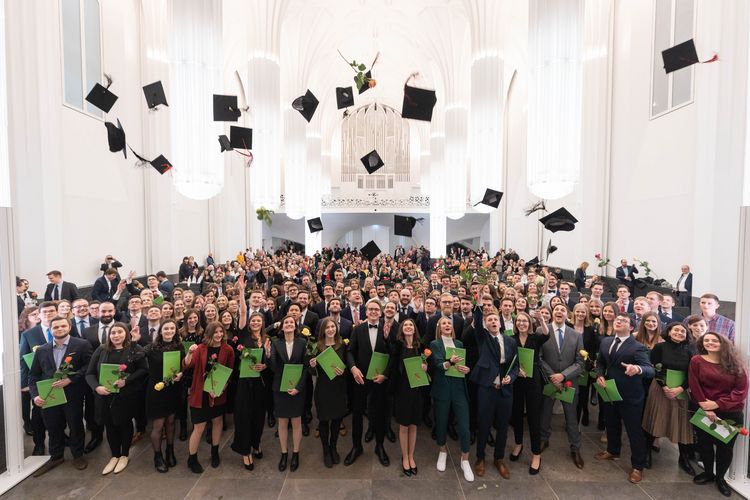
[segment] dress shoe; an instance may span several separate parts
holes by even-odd
[[[347,467],[348,466],[354,463],[359,456],[363,454],[363,449],[360,447],[353,447],[346,457],[345,458],[344,463]]]
[[[386,437],[391,443],[395,443],[396,441],[396,436],[393,430],[390,427],[386,429]]]
[[[127,466],[129,462],[129,458],[126,456],[121,456],[118,460],[117,464],[114,470],[114,474],[118,474],[122,472]]]
[[[217,445],[212,445],[211,450],[211,464],[212,468],[218,468],[220,464],[221,460],[220,461],[219,446]]]
[[[244,459],[243,462],[243,464],[245,468],[245,469],[250,471],[254,470],[254,463],[252,462],[248,463],[244,463]]]
[[[45,448],[42,444],[41,446],[35,446],[32,452],[32,456],[43,456],[47,453],[45,452]]]
[[[731,496],[732,492],[732,490],[724,479],[717,478],[716,481],[717,488],[722,495],[727,497]]]
[[[333,467],[333,463],[332,458],[329,447],[324,445],[323,448],[323,454],[324,466],[327,468],[331,468]]]
[[[574,464],[575,464],[578,469],[583,469],[584,465],[584,462],[581,455],[579,450],[571,450],[570,454]]]
[[[282,472],[286,470],[288,462],[288,453],[282,453],[281,456],[278,466],[278,470]]]
[[[509,471],[505,462],[503,459],[495,459],[493,462],[501,477],[505,479],[510,479]]]
[[[681,469],[691,476],[695,476],[696,473],[687,455],[681,454],[678,459],[678,464]]]
[[[87,460],[82,456],[78,456],[80,457],[75,457],[72,462],[73,467],[78,470],[84,470],[87,468],[88,464]],[[115,467],[115,469],[115,474],[117,471]],[[119,460],[118,463],[119,465]]]
[[[168,467],[175,467],[177,464],[176,458],[174,452],[174,446],[167,444],[165,452],[165,462]]]
[[[643,475],[642,471],[637,469],[633,469],[629,474],[628,478],[629,482],[634,483],[632,484],[637,484],[641,482]]]
[[[659,453],[660,451],[660,446],[652,444],[651,446],[651,450],[656,453]]]
[[[333,464],[336,465],[340,463],[340,456],[335,446],[331,446],[330,449],[331,456]]]
[[[254,450],[253,453],[253,457],[256,459],[261,459],[263,458],[263,454],[262,450]]]
[[[183,420],[180,420],[179,432],[179,436],[178,437],[180,441],[186,441],[187,439],[187,422]]]
[[[541,442],[541,452],[544,452],[548,447],[549,449],[549,441],[546,440]]]
[[[417,466],[413,466],[415,467],[411,467],[410,470],[413,476],[416,476],[418,474],[418,470]]]
[[[474,479],[474,474],[471,466],[468,460],[461,460],[460,466],[464,475],[465,480],[468,482],[473,482],[475,478]]]
[[[310,428],[308,423],[303,422],[302,425],[302,433],[305,437],[309,436],[310,432]]]
[[[166,473],[169,471],[169,467],[166,464],[162,453],[163,452],[159,451],[154,453],[154,466],[156,470],[160,473]],[[105,474],[105,472],[102,473]]]
[[[382,466],[389,466],[390,463],[389,458],[382,444],[380,444],[375,446],[375,453],[379,461]]]
[[[620,458],[620,454],[613,454],[605,450],[600,452],[595,455],[596,460],[616,460]]]
[[[276,420],[274,416],[273,415],[269,413],[267,420],[268,427],[271,428],[275,427],[276,424]]]
[[[716,477],[712,474],[706,472],[702,472],[694,477],[693,480],[694,483],[700,485],[706,484],[712,482],[714,482],[715,478]]]
[[[38,477],[53,469],[58,466],[64,462],[63,456],[58,458],[52,458],[33,473],[32,477]]]
[[[438,471],[443,472],[446,470],[447,454],[447,452],[440,451],[438,455],[438,457],[436,467]]]
[[[194,473],[199,474],[204,473],[204,470],[200,463],[199,463],[197,458],[197,454],[190,454],[187,463],[188,468]]]
[[[292,456],[290,463],[290,470],[291,472],[295,472],[299,467],[299,454],[298,452],[294,452],[293,451]]]
[[[495,444],[495,439],[491,432],[488,433],[487,444],[489,446],[494,446]]]
[[[519,450],[518,454],[513,454],[512,452],[509,456],[510,461],[512,461],[514,462],[519,460],[520,456],[523,451],[523,444]]]
[[[485,462],[483,458],[478,458],[475,463],[474,465],[474,469],[476,476],[481,477],[483,477],[485,473]]]
[[[144,435],[144,433],[140,431],[136,431],[133,436],[131,443],[131,445],[134,445],[142,439]]]
[[[423,418],[423,422],[428,428],[432,428],[433,424],[433,422],[429,414],[426,414]]]
[[[92,437],[88,444],[85,446],[84,451],[85,454],[88,454],[95,450],[102,442],[102,436],[92,436]]]
[[[652,450],[648,449],[645,456],[644,461],[644,468],[647,469],[651,469],[652,465]]]
[[[108,463],[106,465],[102,471],[102,475],[106,475],[114,471],[119,459],[118,457],[112,457]]]
[[[403,468],[402,466],[402,471],[405,476],[407,477],[411,477],[412,475],[411,469],[409,468]]]
[[[540,456],[539,465],[537,468],[533,468],[530,464],[528,471],[529,475],[536,475],[540,472],[541,466],[541,458]]]
[[[367,431],[366,431],[364,439],[366,443],[367,443],[371,442],[374,437],[374,428],[372,427],[368,427]]]

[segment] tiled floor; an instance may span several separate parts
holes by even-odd
[[[441,474],[435,468],[437,449],[427,428],[420,427],[417,448],[418,477],[406,478],[401,474],[399,445],[386,442],[386,449],[392,461],[391,467],[382,467],[374,456],[372,443],[365,445],[365,454],[351,467],[340,465],[328,470],[323,466],[320,442],[312,437],[303,438],[299,471],[278,473],[278,441],[268,429],[263,433],[264,458],[256,461],[255,471],[244,470],[241,458],[230,449],[232,430],[225,433],[222,444],[222,465],[217,469],[209,468],[209,445],[202,443],[199,458],[206,470],[200,477],[193,474],[186,467],[186,443],[177,442],[178,466],[163,475],[153,469],[152,453],[148,439],[137,443],[131,451],[131,463],[120,475],[101,476],[100,472],[110,457],[106,443],[89,456],[89,468],[80,473],[67,462],[38,479],[27,479],[2,497],[9,499],[164,499],[219,499],[250,498],[259,500],[294,499],[387,499],[398,498],[439,500],[476,498],[571,499],[604,499],[721,498],[714,485],[694,486],[690,477],[677,468],[677,448],[663,441],[661,453],[654,454],[654,467],[646,472],[640,486],[628,483],[629,451],[626,444],[622,453],[623,459],[616,462],[598,462],[593,455],[602,448],[595,425],[583,428],[583,446],[584,470],[578,470],[569,459],[562,414],[554,417],[554,429],[550,447],[543,453],[541,474],[530,477],[527,472],[530,458],[528,441],[520,462],[508,462],[512,479],[504,480],[489,466],[485,476],[471,483],[465,481],[458,465],[460,456],[457,443],[449,440],[450,457],[447,470]],[[348,436],[340,438],[338,449],[343,458],[350,448],[352,439]],[[31,443],[27,440],[27,452],[31,452]]]

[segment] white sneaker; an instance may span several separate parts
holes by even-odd
[[[113,473],[117,474],[123,471],[127,466],[129,461],[128,457],[123,456],[119,458],[116,466]]]
[[[116,457],[112,457],[102,471],[102,475],[106,475],[112,472],[115,468],[118,462],[118,458]]]
[[[441,451],[438,456],[437,465],[437,470],[441,472],[443,472],[446,470],[447,452],[443,452]]]
[[[473,482],[474,480],[474,474],[471,466],[468,460],[461,460],[461,468],[463,471],[464,477],[467,482]]]

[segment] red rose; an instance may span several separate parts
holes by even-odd
[[[569,380],[567,380],[564,385],[567,388],[571,388],[573,385],[571,381]]]
[[[71,356],[67,356],[64,358],[64,362],[66,363],[70,363],[72,362],[72,358]]]
[[[601,255],[600,253],[596,253],[595,256],[596,259],[601,259]]]
[[[739,429],[739,434],[741,434],[743,436],[748,436],[749,432],[748,429],[743,427]]]
[[[211,357],[212,360],[216,360],[218,358],[217,354],[212,354]]]
[[[119,370],[120,372],[124,372],[127,368],[127,365],[125,364],[120,364],[119,366]]]
[[[233,342],[236,343],[238,342],[238,337],[236,336],[235,335],[232,339]]]
[[[244,345],[240,344],[237,345],[237,350],[240,351],[244,350]]]

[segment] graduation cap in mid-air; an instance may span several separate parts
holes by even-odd
[[[546,254],[545,261],[549,259],[550,254],[554,253],[558,248],[556,246],[552,245],[552,241],[550,240],[549,240],[546,251]]]
[[[225,95],[213,94],[213,121],[232,122],[236,122],[242,114],[237,103],[237,96],[231,95]]]
[[[361,158],[361,161],[369,175],[373,173],[384,166],[384,163],[382,159],[379,155],[375,149]]]
[[[433,110],[436,103],[436,91],[404,85],[404,97],[402,105],[402,118],[426,121],[431,121]]]
[[[315,218],[307,220],[308,227],[311,233],[315,233],[323,230],[323,225],[320,217],[316,218]]]
[[[220,135],[218,138],[219,143],[221,148],[220,152],[231,151],[233,150],[230,140],[227,136],[228,135]]]
[[[369,261],[373,260],[376,257],[381,253],[381,251],[375,242],[371,240],[364,246],[361,250],[362,255]]]
[[[101,85],[100,83],[96,83],[86,97],[85,100],[105,113],[109,112],[119,97],[109,90],[112,83],[112,79],[109,75],[105,74],[106,82],[106,86]]]
[[[711,63],[719,60],[717,53],[707,61],[700,61],[698,57],[696,47],[693,39],[691,39],[669,48],[662,51],[662,55],[665,71],[667,74],[698,63]]]
[[[348,107],[355,105],[354,104],[353,90],[351,86],[349,87],[336,87],[336,93],[337,109],[340,109]]]
[[[308,89],[304,95],[295,99],[292,104],[293,109],[297,110],[304,117],[309,124],[318,106],[319,102],[313,93]]]
[[[143,87],[144,95],[149,109],[154,109],[160,105],[168,106],[168,105],[164,89],[161,81],[157,81]]]
[[[117,124],[110,122],[105,122],[105,126],[107,130],[107,134],[109,149],[112,152],[116,152],[123,151],[124,157],[127,158],[126,141],[126,137],[125,132],[121,124],[119,119],[117,119]]]
[[[578,220],[566,209],[563,207],[538,220],[543,224],[546,229],[552,232],[563,231],[568,232],[573,231]]]
[[[398,236],[412,237],[412,231],[415,226],[417,220],[413,217],[409,216],[394,215],[394,234]]]
[[[489,206],[497,209],[503,196],[503,193],[489,188],[487,188],[484,195],[482,200],[474,205],[475,206],[481,203],[482,204]]]

